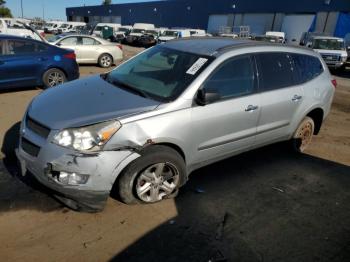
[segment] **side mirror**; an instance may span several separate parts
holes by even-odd
[[[217,89],[207,88],[201,88],[203,89],[199,89],[196,96],[196,103],[199,105],[204,106],[211,103],[218,101],[221,97]]]
[[[347,46],[347,50],[350,51],[350,46]]]
[[[61,46],[61,43],[57,43],[56,46]]]

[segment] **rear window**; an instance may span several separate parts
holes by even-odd
[[[265,53],[257,54],[257,61],[259,66],[259,70],[260,86],[263,91],[267,91],[286,87],[293,86],[295,82],[295,73],[292,60],[289,53],[279,53]]]
[[[292,54],[296,70],[298,74],[298,84],[301,84],[309,81],[315,78],[321,74],[322,74],[324,70],[322,64],[318,58],[313,56],[298,54]]]

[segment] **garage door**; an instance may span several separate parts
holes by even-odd
[[[273,22],[274,14],[244,14],[243,19],[242,25],[251,27],[250,28],[250,33],[254,35],[262,35],[266,33],[266,31],[271,31],[272,26]]]
[[[105,23],[114,23],[121,24],[121,17],[119,16],[103,16],[102,18],[102,22]]]
[[[281,31],[285,32],[287,41],[287,43],[297,45],[299,45],[300,39],[302,35],[303,32],[308,32],[312,24],[315,17],[315,15],[311,15],[307,14],[309,15],[286,15],[284,18]]]
[[[208,26],[208,30],[206,30],[210,33],[218,33],[222,27],[224,27],[228,26],[228,15],[211,15],[209,18]]]

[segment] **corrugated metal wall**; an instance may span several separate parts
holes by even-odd
[[[331,0],[329,5],[325,4],[325,0],[284,0],[282,1],[270,0],[180,0],[172,0],[168,1],[162,1],[141,3],[125,4],[115,4],[108,6],[91,6],[71,8],[66,8],[67,17],[81,16],[85,17],[96,16],[122,16],[122,24],[132,24],[136,22],[148,22],[156,24],[157,26],[180,27],[190,27],[207,28],[209,15],[214,14],[249,13],[274,13],[278,12],[287,13],[309,13],[337,11],[350,12],[350,0]]]

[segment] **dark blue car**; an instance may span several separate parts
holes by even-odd
[[[51,87],[69,81],[79,78],[79,70],[74,51],[60,48],[49,44],[31,39],[9,35],[0,35],[0,89],[7,89],[15,87],[25,87],[36,86]]]

